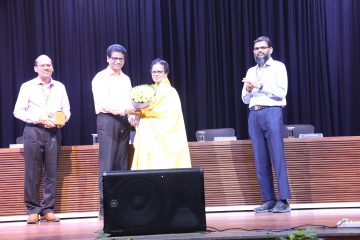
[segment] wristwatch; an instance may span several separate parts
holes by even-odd
[[[263,83],[260,83],[259,91],[260,90],[264,89],[263,88]]]

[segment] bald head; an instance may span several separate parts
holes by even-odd
[[[35,65],[36,67],[39,63],[40,62],[50,62],[48,61],[52,62],[52,60],[46,55],[42,55],[38,56],[35,60]]]

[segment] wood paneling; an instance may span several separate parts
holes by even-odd
[[[305,139],[285,139],[285,150],[289,178],[293,197],[291,203],[321,203],[344,202],[360,202],[360,137],[327,137],[329,138]],[[260,192],[256,176],[251,142],[247,140],[226,142],[189,142],[190,150],[193,167],[203,167],[205,174],[205,194],[207,207],[261,204]],[[59,213],[98,211],[98,145],[88,146],[66,146],[62,147],[59,165],[57,192],[57,199],[55,205],[55,211]],[[26,215],[26,210],[23,202],[24,164],[22,149],[0,149],[0,216]],[[130,156],[132,159],[133,149],[130,144]]]
[[[360,202],[360,137],[327,137],[329,138],[285,139],[285,151],[288,173],[292,194],[292,203],[323,203],[346,202]],[[194,166],[204,167],[205,173],[205,189],[207,206],[218,206],[249,205],[261,203],[260,191],[256,175],[251,143],[248,139],[231,142],[202,142],[190,143],[191,155]]]

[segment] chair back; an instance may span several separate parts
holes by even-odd
[[[289,132],[288,128],[291,127],[293,127],[293,135],[295,138],[299,138],[299,134],[309,134],[314,133],[315,128],[313,125],[309,124],[291,124],[289,125],[284,125],[283,128],[283,138],[288,138],[289,136]]]
[[[214,138],[217,137],[230,137],[235,136],[235,129],[233,128],[217,128],[215,129],[207,129],[197,130],[196,133],[196,137],[197,141],[200,141],[200,135],[203,134],[204,136],[204,140],[207,141],[214,141]]]
[[[23,136],[20,136],[16,138],[16,144],[23,144]]]

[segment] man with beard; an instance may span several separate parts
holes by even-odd
[[[242,91],[242,99],[245,104],[249,104],[250,111],[248,121],[249,134],[253,145],[256,171],[264,203],[260,206],[254,209],[255,212],[269,212],[278,213],[289,212],[291,209],[288,200],[291,196],[288,180],[284,150],[284,146],[282,134],[283,124],[283,116],[282,109],[286,104],[286,97],[288,85],[287,71],[285,65],[281,62],[274,60],[271,56],[273,50],[271,42],[269,38],[265,36],[261,36],[254,41],[253,50],[255,60],[257,64],[248,70],[246,76],[243,80],[244,84]],[[272,171],[272,165],[274,168],[275,175],[277,179],[278,193],[278,199],[275,195]]]

